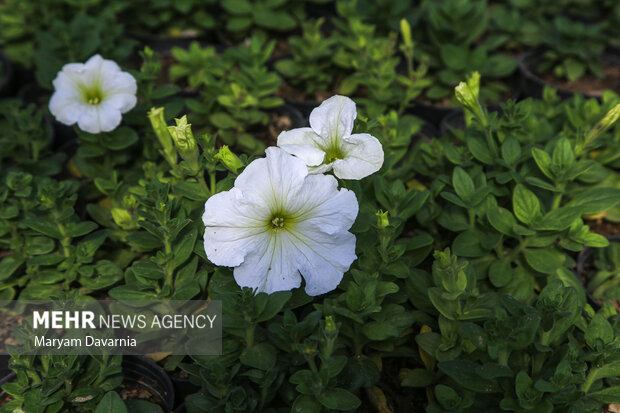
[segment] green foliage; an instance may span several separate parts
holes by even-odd
[[[19,411],[35,411],[45,413],[65,412],[112,411],[123,411],[121,410],[106,410],[101,406],[95,408],[101,399],[103,407],[109,402],[110,396],[104,394],[113,390],[121,384],[123,379],[121,364],[122,356],[61,356],[55,355],[25,356],[13,353],[9,367],[18,375],[16,381],[3,385],[2,389],[14,399],[1,407],[0,412],[7,413]]]
[[[195,124],[203,126],[211,133],[218,132],[218,136],[225,144],[238,147],[249,153],[261,153],[266,146],[251,134],[259,128],[265,128],[270,120],[267,111],[282,105],[284,100],[273,95],[280,85],[281,79],[277,74],[269,71],[264,65],[271,55],[275,46],[275,40],[267,41],[266,36],[254,35],[247,44],[228,49],[223,55],[217,57],[212,48],[203,49],[193,44],[187,52],[176,49],[172,52],[181,60],[170,69],[174,78],[188,77],[189,86],[200,89],[200,98],[187,100],[187,105],[192,111],[190,118]],[[192,69],[197,65],[201,66],[202,70],[197,72]]]
[[[258,1],[240,0],[221,0],[220,5],[226,14],[225,21],[225,29],[233,34],[242,35],[247,33],[253,28],[258,28],[271,31],[286,32],[295,29],[304,17],[304,10],[302,2],[295,2],[287,0],[262,0]]]
[[[618,242],[611,242],[609,246],[603,249],[595,250],[591,259],[594,265],[585,275],[588,289],[596,300],[609,300],[620,301],[620,277],[619,273],[620,265],[620,250]]]
[[[574,82],[589,74],[600,79],[605,79],[603,55],[606,43],[603,24],[586,24],[574,21],[561,17],[556,17],[548,27],[543,36],[542,43],[546,49],[541,61],[535,69],[541,74],[552,73],[556,78],[566,79],[570,82]]]

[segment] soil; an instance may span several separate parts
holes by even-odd
[[[383,366],[380,379],[376,386],[382,391],[386,398],[387,403],[387,407],[373,406],[369,399],[365,392],[362,402],[362,406],[358,413],[378,413],[422,412],[427,403],[425,388],[405,388],[400,386],[400,371],[403,367],[403,359],[393,358],[383,359]]]
[[[332,93],[323,91],[319,91],[309,94],[301,90],[296,88],[289,84],[284,80],[276,93],[274,94],[290,101],[309,102],[309,101],[320,102],[332,96]]]
[[[588,225],[593,232],[603,235],[607,237],[620,234],[620,224],[610,222],[601,218],[597,218],[599,219],[593,220],[585,221],[586,225]]]
[[[0,317],[0,351],[6,352],[6,345],[19,345],[18,341],[14,338],[13,327],[21,325],[24,317],[23,315],[15,316],[8,316],[3,313]]]
[[[121,386],[119,393],[123,400],[143,400],[151,402],[155,404],[160,404],[161,400],[157,396],[152,393],[146,388],[139,383],[132,382],[128,383],[124,382]]]
[[[268,146],[276,146],[277,142],[277,138],[279,134],[283,131],[292,129],[293,122],[290,116],[286,114],[272,113],[269,114],[270,120],[267,130],[263,132],[259,132],[254,135],[257,139],[264,143]]]
[[[593,76],[585,76],[574,82],[560,81],[551,74],[549,73],[542,77],[544,81],[556,87],[566,89],[575,92],[597,96],[601,96],[605,90],[612,90],[617,93],[620,93],[620,66],[605,63],[604,68],[605,77],[601,80]]]
[[[6,396],[0,397],[0,407],[1,407],[10,402],[11,400],[12,402],[12,397],[8,395],[4,395]]]
[[[423,97],[418,97],[416,100],[426,105],[431,106],[442,108],[451,108],[453,107],[451,97],[445,98],[441,100],[433,100],[427,99]]]

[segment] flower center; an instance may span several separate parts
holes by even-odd
[[[280,217],[276,217],[271,220],[272,228],[273,230],[277,230],[276,231],[284,228],[285,222],[284,218]]]
[[[325,151],[325,163],[331,163],[337,160],[342,159],[345,157],[341,150],[340,151],[340,147],[336,144],[337,145],[333,145]]]
[[[97,88],[93,88],[84,91],[84,98],[87,103],[91,105],[96,105],[100,104],[103,98],[101,91]]]

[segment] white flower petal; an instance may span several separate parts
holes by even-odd
[[[66,125],[72,125],[77,122],[80,113],[81,107],[83,104],[78,101],[70,94],[68,94],[63,91],[56,91],[50,99],[49,106],[50,113],[55,117],[57,121]]]
[[[334,234],[338,232],[349,230],[357,217],[359,209],[358,203],[354,192],[346,189],[338,189],[338,182],[333,176],[325,175],[309,175],[291,203],[286,206],[296,220],[301,222],[294,227],[304,230],[312,227],[319,228],[324,234]]]
[[[315,166],[320,165],[323,161],[326,153],[319,147],[322,141],[321,137],[315,133],[313,129],[309,128],[299,128],[288,131],[281,132],[277,139],[277,146],[291,154],[296,156],[301,159],[309,166]]]
[[[105,84],[105,91],[106,95],[127,94],[131,95],[135,95],[137,91],[137,84],[135,78],[131,74],[124,72],[118,71],[113,75],[103,76],[101,81],[103,86]]]
[[[107,104],[107,102],[104,102],[96,106],[98,113],[98,117],[100,126],[100,130],[104,132],[108,132],[113,130],[117,128],[120,124],[122,119],[121,112],[116,108],[111,105]]]
[[[259,239],[256,244],[256,249],[243,264],[235,268],[234,273],[235,280],[240,286],[253,288],[260,292],[272,293],[278,291],[290,290],[301,286],[301,279],[295,259],[296,251],[290,239],[290,235],[285,232],[277,233]]]
[[[309,175],[305,163],[280,148],[267,148],[267,157],[252,162],[237,179],[232,190],[215,195],[206,202],[203,220],[205,227],[205,250],[209,259],[217,265],[235,266],[234,275],[237,284],[269,293],[299,287],[302,275],[306,281],[306,292],[312,295],[322,294],[336,288],[344,273],[355,259],[355,236],[348,231],[357,216],[359,206],[353,192],[345,189],[339,191],[335,177],[320,175]]]
[[[328,235],[316,230],[312,231],[305,227],[304,231],[294,232],[297,237],[294,243],[299,252],[297,256],[297,262],[306,284],[305,290],[308,295],[313,296],[324,294],[335,289],[341,281],[344,274],[355,260],[355,236],[347,231]]]
[[[99,55],[94,55],[85,63],[72,63],[66,64],[53,81],[55,90],[49,103],[49,110],[59,122],[69,125],[76,123],[83,130],[90,133],[96,133],[112,131],[121,123],[122,114],[133,108],[136,104],[136,80],[128,73],[122,72],[119,66],[113,61],[104,59]]]
[[[217,265],[230,266],[238,266],[243,262],[247,254],[255,248],[256,236],[266,232],[265,222],[269,217],[269,212],[258,208],[254,204],[247,202],[242,191],[237,188],[233,188],[229,191],[219,193],[209,198],[205,205],[205,211],[203,215],[203,222],[205,226],[204,241],[207,258]]]
[[[235,181],[235,187],[240,189],[246,198],[252,202],[264,204],[273,210],[281,209],[290,197],[294,197],[298,189],[302,186],[304,179],[308,174],[307,167],[303,161],[292,156],[282,149],[275,147],[268,147],[266,151],[266,158],[253,161]]]
[[[345,156],[344,159],[336,160],[333,165],[334,174],[341,179],[354,179],[359,180],[379,170],[383,164],[384,160],[384,154],[381,143],[374,137],[368,134],[355,134],[342,139],[340,147]]]
[[[354,121],[357,115],[355,103],[350,98],[339,95],[335,95],[322,102],[320,106],[316,108],[311,112],[309,120],[310,125],[315,132],[328,140],[328,142],[332,142],[340,138],[350,135],[353,129]]]
[[[106,97],[103,102],[105,104],[115,108],[121,112],[121,113],[125,113],[132,109],[137,104],[137,99],[135,95],[124,93],[120,93],[112,95]]]

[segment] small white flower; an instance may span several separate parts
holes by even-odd
[[[323,173],[333,169],[335,175],[342,179],[361,179],[379,170],[383,164],[384,154],[381,143],[374,137],[366,133],[352,135],[354,121],[357,115],[355,103],[348,97],[336,95],[324,101],[310,113],[310,128],[300,128],[282,132],[278,137],[277,144],[281,148],[303,160],[312,174]]]
[[[231,190],[214,195],[206,201],[203,221],[205,226],[204,241],[207,258],[217,265],[233,267],[235,280],[240,286],[253,288],[260,292],[272,292],[292,289],[301,286],[301,274],[306,282],[305,292],[313,297],[335,289],[355,258],[355,236],[348,231],[354,222],[358,212],[358,203],[353,191],[337,188],[337,180],[333,176],[321,175],[310,175],[304,162],[275,147],[266,149],[266,158],[255,160],[240,174]]]
[[[114,61],[104,59],[98,54],[93,56],[85,63],[70,63],[65,65],[53,81],[54,91],[49,103],[49,110],[59,122],[68,125],[78,124],[79,128],[88,133],[108,132],[114,130],[121,123],[121,114],[129,111],[135,106],[137,86],[136,81],[132,75],[122,70]]]

